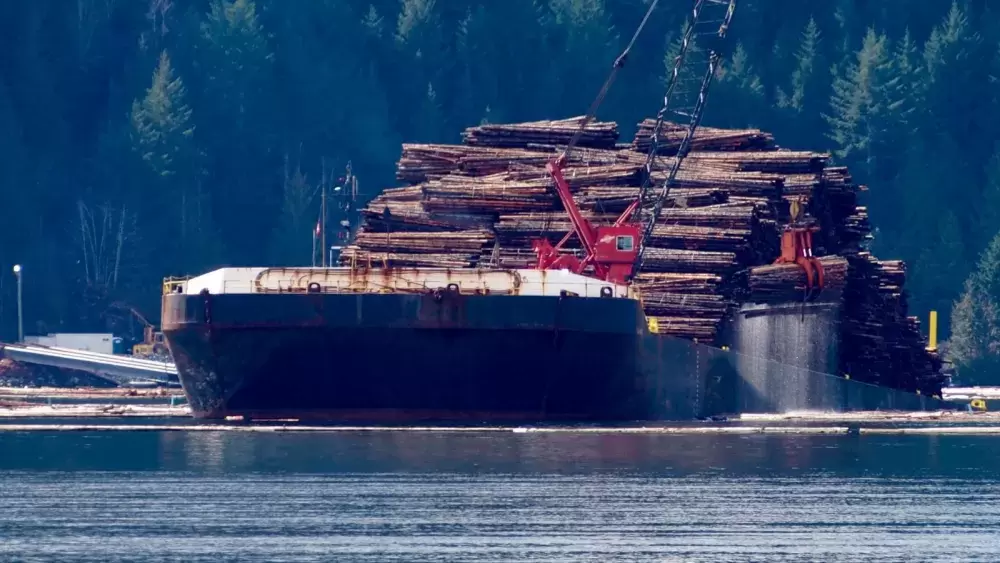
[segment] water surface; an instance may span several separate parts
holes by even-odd
[[[908,561],[1000,561],[1000,436],[841,436],[734,435],[696,436],[377,432],[293,434],[143,432],[43,433],[0,433],[0,561],[212,561]]]

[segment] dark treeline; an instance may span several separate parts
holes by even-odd
[[[462,128],[479,123],[566,117],[583,113],[648,5],[644,0],[37,0],[0,3],[0,264],[24,263],[26,330],[104,330],[110,303],[125,302],[156,318],[160,279],[224,265],[308,264],[317,206],[316,186],[337,176],[351,160],[366,198],[392,183],[400,142],[457,142]],[[906,259],[912,313],[940,310],[948,334],[949,313],[984,250],[1000,226],[1000,8],[989,1],[740,0],[732,30],[733,45],[708,103],[706,125],[753,126],[772,131],[783,146],[832,151],[869,189],[865,201],[877,229],[872,249],[880,256]],[[636,122],[659,109],[670,50],[681,31],[689,1],[662,2],[599,115],[619,122],[628,138]],[[13,275],[0,275],[0,327],[7,338],[16,329]]]

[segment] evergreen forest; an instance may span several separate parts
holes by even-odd
[[[364,200],[395,184],[394,167],[402,142],[458,142],[461,129],[475,124],[561,118],[584,114],[648,6],[646,0],[33,0],[0,2],[0,340],[17,335],[14,264],[23,264],[25,332],[104,331],[123,317],[117,305],[133,306],[156,322],[162,278],[229,265],[307,265],[318,208],[316,187],[340,175],[350,160]],[[705,110],[705,126],[764,128],[787,148],[829,151],[868,188],[865,198],[875,230],[872,250],[881,258],[905,259],[911,315],[941,311],[941,330],[957,363],[972,377],[1000,380],[1000,3],[983,0],[739,0],[725,59]],[[673,50],[691,1],[662,0],[597,117],[619,122],[623,139],[631,139],[636,123],[659,110]]]

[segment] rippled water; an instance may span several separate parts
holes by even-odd
[[[1000,437],[920,436],[694,436],[416,433],[246,434],[235,433],[34,433],[0,433],[0,561],[693,561],[1000,561]]]

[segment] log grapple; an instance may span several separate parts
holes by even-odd
[[[824,269],[819,260],[814,256],[812,246],[812,233],[820,230],[814,220],[805,218],[802,209],[802,201],[797,199],[790,202],[790,223],[783,228],[781,240],[781,253],[774,263],[779,264],[798,264],[806,273],[805,300],[810,301],[818,297],[824,286]]]

